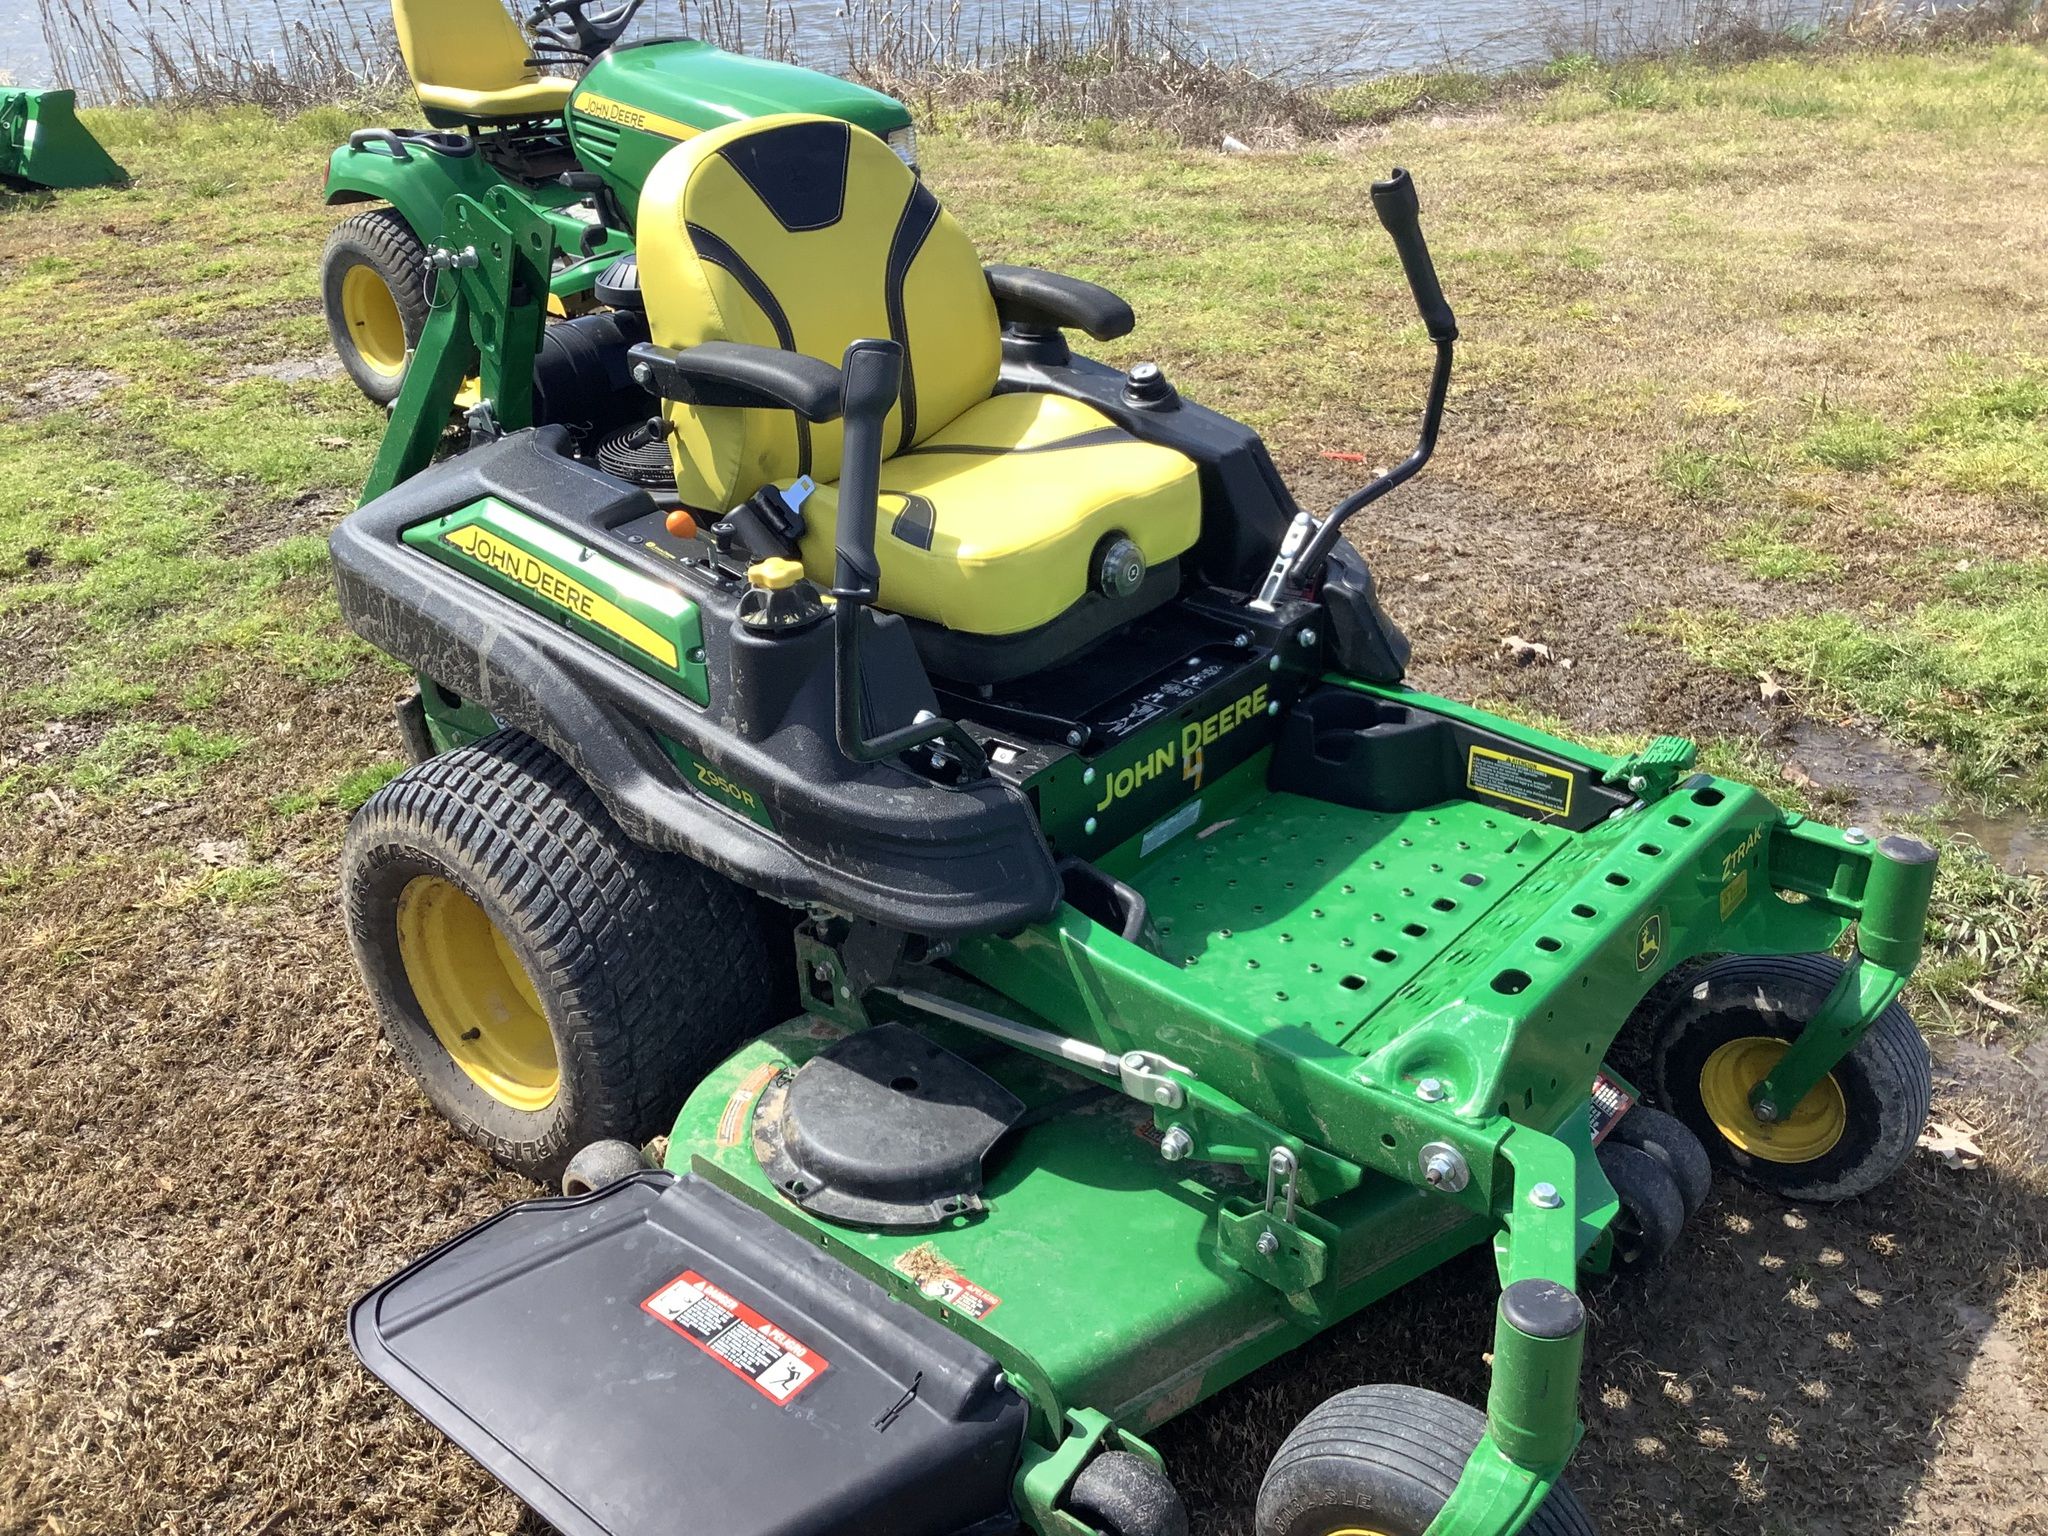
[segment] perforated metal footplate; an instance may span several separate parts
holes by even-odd
[[[1274,1027],[1304,1026],[1337,1043],[1452,947],[1461,936],[1569,841],[1566,835],[1476,803],[1456,802],[1407,813],[1377,813],[1277,792],[1230,821],[1178,842],[1131,881],[1147,896],[1164,958],[1197,974],[1202,984],[1247,1020]]]

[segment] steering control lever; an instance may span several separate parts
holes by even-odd
[[[1271,613],[1285,590],[1305,586],[1317,573],[1350,517],[1413,477],[1431,458],[1439,432],[1458,332],[1455,316],[1442,291],[1419,224],[1419,202],[1409,172],[1397,167],[1387,179],[1374,184],[1370,191],[1376,213],[1395,246],[1419,314],[1437,352],[1416,448],[1408,457],[1341,502],[1322,520],[1300,512],[1289,527],[1277,554],[1250,608]]]

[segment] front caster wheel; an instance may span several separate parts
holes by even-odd
[[[1440,1394],[1408,1386],[1370,1385],[1342,1392],[1314,1409],[1285,1441],[1267,1471],[1257,1500],[1256,1536],[1422,1536],[1448,1501],[1487,1426],[1482,1412]],[[1568,1487],[1559,1482],[1524,1528],[1528,1536],[1596,1536],[1593,1523]]]
[[[1704,1204],[1711,1190],[1711,1162],[1705,1147],[1689,1127],[1674,1116],[1649,1106],[1635,1105],[1615,1124],[1606,1141],[1611,1144],[1635,1148],[1652,1156],[1670,1174],[1682,1197],[1685,1217],[1690,1220]]]
[[[1748,1094],[1776,1064],[1818,1010],[1844,970],[1841,962],[1827,955],[1785,957],[1730,956],[1695,972],[1654,1027],[1654,1074],[1663,1104],[1701,1138],[1711,1157],[1751,1183],[1789,1198],[1835,1202],[1865,1193],[1889,1177],[1908,1159],[1926,1123],[1931,1101],[1931,1065],[1925,1042],[1900,1004],[1889,1006],[1851,1052],[1788,1114],[1768,1125],[1755,1119]]]
[[[1066,1499],[1069,1512],[1092,1525],[1105,1536],[1188,1536],[1189,1519],[1179,1494],[1165,1474],[1145,1458],[1123,1451],[1104,1451],[1089,1462],[1076,1479]]]

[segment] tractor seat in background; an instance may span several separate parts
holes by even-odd
[[[837,119],[794,115],[755,119],[705,133],[667,153],[645,185],[638,224],[639,277],[654,344],[678,350],[721,340],[798,352],[836,364],[854,339],[891,338],[904,349],[901,394],[886,422],[875,545],[880,571],[879,606],[947,632],[947,656],[978,648],[982,660],[946,675],[983,681],[1073,650],[1174,595],[1180,558],[1196,541],[1202,519],[1197,467],[1184,455],[1133,436],[1087,403],[1043,392],[996,392],[1002,331],[988,276],[968,239],[921,180],[877,137]],[[721,515],[771,483],[786,487],[806,473],[819,484],[803,507],[802,561],[812,579],[831,583],[842,424],[806,424],[790,411],[668,402],[664,405],[682,502]]]
[[[500,121],[529,120],[560,115],[577,83],[572,79],[543,75],[533,61],[529,43],[500,0],[393,0],[393,18],[401,52],[423,109],[431,124],[445,128]]]

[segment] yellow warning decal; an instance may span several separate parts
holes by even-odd
[[[529,552],[473,523],[444,533],[444,541],[546,601],[607,632],[671,668],[677,668],[680,658],[674,643],[606,597]]]
[[[684,140],[697,136],[702,130],[698,127],[609,98],[591,93],[585,93],[576,97],[572,104],[574,110],[595,118],[625,127],[657,134],[677,140]]]
[[[762,1090],[779,1075],[781,1068],[773,1063],[764,1063],[755,1067],[731,1094],[722,1112],[716,1131],[716,1145],[721,1148],[730,1148],[737,1145],[748,1122],[746,1114]]]
[[[1574,782],[1572,773],[1537,761],[1475,744],[1469,748],[1467,786],[1472,791],[1549,815],[1568,816],[1571,810]]]
[[[1719,904],[1721,919],[1726,922],[1747,898],[1749,890],[1749,871],[1743,868],[1725,883],[1720,893]]]

